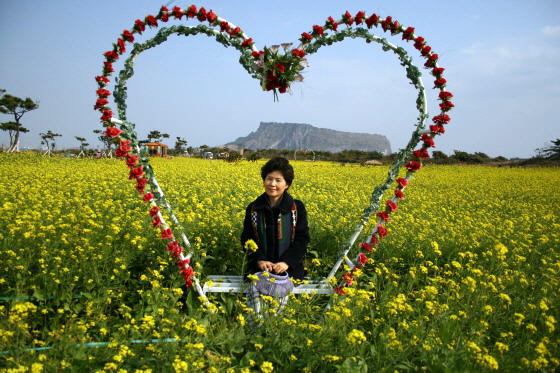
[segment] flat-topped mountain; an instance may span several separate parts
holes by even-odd
[[[287,123],[261,122],[259,128],[255,131],[244,137],[240,137],[234,141],[225,145],[242,145],[243,148],[252,150],[267,149],[310,150],[317,150],[335,152],[346,150],[378,151],[384,154],[391,154],[391,148],[388,140],[385,136],[376,134],[356,133],[347,132],[315,127],[309,124],[297,123]]]

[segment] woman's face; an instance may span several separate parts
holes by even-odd
[[[266,176],[264,183],[265,192],[271,199],[275,199],[280,197],[289,186],[286,182],[281,172],[279,171],[273,171]]]

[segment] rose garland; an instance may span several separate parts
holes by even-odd
[[[147,152],[139,149],[133,124],[115,119],[106,99],[111,93],[104,87],[110,82],[109,78],[114,71],[112,65],[126,50],[126,43],[133,43],[135,33],[141,34],[147,27],[158,27],[158,21],[166,22],[170,19],[195,18],[201,22],[209,21],[210,26],[219,27],[219,31],[202,25],[188,29],[175,26],[169,29],[162,29],[155,38],[143,45],[136,45],[132,55],[126,63],[115,88],[115,100],[119,106],[119,117],[125,119],[126,80],[133,75],[132,68],[134,57],[143,50],[150,48],[166,40],[167,36],[172,33],[188,35],[200,32],[215,36],[216,40],[227,46],[234,46],[242,52],[240,61],[247,71],[260,80],[263,90],[272,90],[276,99],[277,92],[284,93],[289,91],[291,82],[304,79],[300,73],[307,65],[306,54],[314,53],[322,46],[343,40],[347,37],[362,37],[368,42],[380,42],[385,51],[391,50],[398,55],[402,65],[407,66],[407,76],[419,91],[417,107],[420,113],[416,129],[406,148],[401,151],[385,183],[375,188],[370,199],[370,206],[366,209],[356,230],[328,278],[333,278],[344,257],[351,268],[341,276],[342,284],[334,289],[344,295],[344,287],[353,285],[353,274],[367,263],[368,257],[363,251],[370,252],[388,232],[384,224],[390,221],[390,214],[396,210],[398,199],[404,199],[404,190],[414,173],[422,167],[422,160],[429,158],[428,149],[434,146],[434,137],[445,132],[444,125],[451,122],[447,112],[455,106],[450,100],[454,95],[446,91],[446,81],[442,76],[444,69],[438,66],[438,57],[425,42],[424,38],[414,35],[414,27],[405,28],[390,17],[384,19],[374,14],[368,17],[362,10],[353,17],[348,11],[337,22],[330,16],[323,26],[315,25],[310,33],[301,33],[301,43],[297,48],[291,49],[292,44],[282,44],[283,54],[278,45],[259,51],[241,29],[222,19],[211,11],[191,5],[186,10],[175,6],[171,12],[163,6],[157,16],[147,15],[143,21],[137,19],[132,30],[124,30],[111,51],[106,52],[102,75],[96,77],[98,98],[94,108],[102,113],[101,120],[106,128],[105,135],[119,140],[118,157],[125,158],[130,171],[130,179],[136,180],[136,188],[152,206],[150,212],[153,226],[161,228],[161,238],[167,240],[168,251],[178,260],[179,267],[188,287],[195,283],[198,293],[203,294],[190,264],[191,254],[184,256],[184,249],[175,238],[172,230],[165,222],[155,200],[164,205],[178,228],[182,229],[156,180],[148,160]],[[432,118],[434,125],[430,125],[428,130],[424,130],[424,124],[427,117],[425,95],[418,70],[402,48],[397,48],[385,40],[370,34],[368,30],[380,26],[384,32],[390,31],[391,35],[402,34],[402,40],[414,41],[414,46],[426,60],[424,67],[431,69],[431,74],[435,77],[434,88],[440,90],[440,114]],[[360,246],[362,250],[355,260],[361,264],[355,265],[346,256],[364,227],[373,211],[378,209],[382,195],[394,181],[403,164],[407,170],[406,176],[398,179],[393,198],[387,201],[384,211],[377,212],[378,221],[372,232]],[[184,245],[190,247],[185,234],[181,233]],[[421,140],[422,144],[419,149],[411,151]],[[353,24],[368,26],[350,29]],[[121,124],[121,129],[116,128],[113,123]],[[338,26],[347,26],[339,31]],[[145,192],[148,184],[151,191]]]
[[[374,13],[368,16],[362,10],[353,17],[347,10],[337,22],[330,16],[323,26],[314,25],[310,33],[302,33],[300,40],[304,51],[310,53],[314,52],[321,46],[342,40],[346,37],[363,37],[369,42],[373,41],[382,42],[384,51],[391,49],[400,56],[403,64],[408,64],[406,54],[402,48],[394,48],[383,40],[379,40],[364,29],[350,30],[351,25],[364,25],[369,29],[381,26],[382,30],[393,35],[401,34],[403,39],[407,42],[414,41],[414,46],[425,60],[424,67],[430,70],[435,79],[433,89],[439,89],[440,113],[432,118],[433,125],[429,125],[429,130],[424,130],[424,122],[426,114],[423,88],[419,90],[417,107],[421,112],[416,130],[406,148],[401,151],[385,183],[375,188],[370,201],[370,206],[366,209],[362,219],[341,257],[329,275],[327,279],[332,278],[351,248],[367,222],[372,212],[378,209],[382,195],[388,189],[395,179],[403,163],[407,171],[405,178],[398,178],[393,197],[386,202],[384,210],[376,213],[378,220],[376,226],[366,240],[359,245],[362,250],[355,259],[356,265],[351,261],[347,260],[350,270],[342,274],[340,285],[334,289],[340,294],[345,295],[344,287],[354,285],[354,273],[366,265],[368,258],[365,252],[372,253],[374,248],[379,244],[379,240],[387,235],[387,230],[384,225],[390,221],[390,214],[396,211],[398,200],[404,200],[404,190],[415,173],[422,168],[422,162],[430,157],[427,149],[435,146],[434,138],[446,132],[444,126],[452,120],[447,113],[454,108],[454,104],[449,100],[454,96],[446,90],[447,82],[443,76],[444,68],[438,66],[439,57],[426,42],[423,37],[415,35],[414,27],[405,27],[390,16],[383,19]],[[407,76],[418,89],[421,75],[415,72],[410,63],[407,69]],[[344,30],[338,31],[338,26],[347,26]],[[420,148],[412,150],[422,140]],[[332,31],[334,35],[329,35],[328,30]]]
[[[100,120],[106,128],[104,134],[118,142],[117,157],[124,158],[130,170],[129,179],[136,181],[136,190],[143,195],[144,202],[150,202],[152,206],[148,214],[152,217],[152,225],[160,229],[161,239],[167,240],[167,249],[178,262],[178,266],[187,286],[190,287],[194,284],[199,294],[204,295],[193,270],[191,261],[191,253],[185,255],[184,248],[176,238],[173,230],[166,222],[161,213],[156,200],[165,206],[179,230],[184,246],[189,248],[190,244],[184,232],[180,232],[181,228],[154,176],[153,170],[148,163],[148,155],[146,150],[140,150],[134,129],[134,124],[113,118],[113,112],[108,105],[108,97],[112,94],[105,88],[110,82],[110,78],[114,70],[113,65],[126,51],[126,45],[134,42],[136,34],[142,34],[147,27],[159,27],[158,21],[167,22],[171,19],[181,20],[184,15],[186,20],[195,18],[200,22],[206,22],[215,27],[219,26],[222,39],[227,35],[230,39],[240,41],[242,48],[252,49],[252,43],[239,28],[219,17],[211,10],[207,11],[202,6],[199,10],[194,4],[185,9],[176,6],[171,11],[163,5],[157,15],[147,15],[143,20],[137,19],[132,29],[123,31],[111,50],[104,53],[105,60],[103,64],[102,74],[96,77],[98,88],[96,92],[98,97],[94,106],[101,114]],[[126,95],[122,89],[118,100],[124,103]],[[117,128],[114,124],[119,124],[121,128]]]

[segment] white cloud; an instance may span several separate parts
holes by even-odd
[[[542,34],[548,37],[555,38],[560,38],[560,26],[555,26],[547,25],[541,29]]]

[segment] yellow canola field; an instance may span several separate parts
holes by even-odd
[[[148,207],[137,194],[123,161],[108,159],[70,159],[0,154],[0,342],[0,367],[33,371],[64,369],[147,371],[163,366],[176,371],[252,371],[276,369],[280,371],[331,371],[369,366],[373,371],[426,367],[433,370],[555,370],[560,364],[560,295],[560,172],[553,168],[494,168],[482,166],[426,166],[415,175],[388,226],[388,233],[357,278],[357,286],[344,298],[335,295],[331,309],[323,313],[325,300],[319,297],[296,297],[283,314],[264,323],[265,333],[252,334],[247,328],[249,316],[241,298],[218,297],[212,300],[218,313],[212,316],[197,306],[196,296],[187,296],[181,278],[156,229],[151,227]],[[239,274],[245,256],[238,239],[246,205],[263,192],[260,169],[264,161],[232,163],[195,159],[152,159],[159,182],[193,245],[195,269],[200,274]],[[328,272],[343,245],[355,229],[374,187],[384,181],[389,168],[295,161],[296,178],[290,192],[306,204],[312,239],[307,266],[309,276],[320,278]],[[132,343],[128,341],[170,338],[183,342],[156,344]],[[104,347],[75,347],[105,341],[117,342]],[[27,348],[49,347],[43,351],[22,352]],[[280,341],[293,340],[288,347]],[[367,228],[373,229],[374,217]]]

